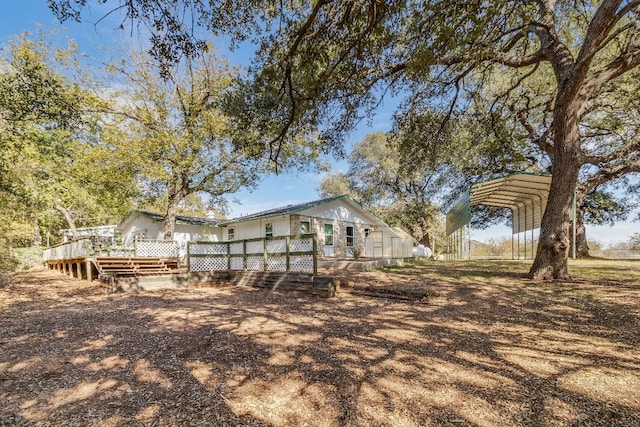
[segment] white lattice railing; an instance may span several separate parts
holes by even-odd
[[[188,242],[187,251],[188,267],[190,272],[238,270],[257,271],[300,272],[317,274],[317,246],[315,233],[310,235],[284,236],[227,242]]]
[[[162,240],[137,240],[134,242],[135,252],[135,256],[140,257],[153,257],[168,258],[179,257],[181,254],[181,242]]]

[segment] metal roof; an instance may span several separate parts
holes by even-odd
[[[339,200],[343,200],[367,214],[383,223],[385,223],[375,215],[362,206],[361,204],[348,195],[342,195],[340,196],[332,197],[298,204],[294,204],[282,207],[272,209],[227,220],[223,220],[218,223],[219,226],[225,226],[236,223],[269,218],[282,215],[294,214],[322,205]]]
[[[551,176],[520,173],[478,183],[471,186],[469,192],[462,197],[447,214],[447,236],[470,222],[470,207],[476,205],[485,205],[512,209],[513,217],[512,229],[514,234],[540,227],[542,216],[546,207],[551,181]]]
[[[218,225],[223,220],[221,219],[204,218],[180,215],[176,215],[176,224],[185,225],[189,225],[213,227]],[[129,214],[118,226],[119,229],[123,224],[136,215],[141,215],[150,219],[154,222],[164,222],[164,215],[152,212],[139,210],[133,210]]]

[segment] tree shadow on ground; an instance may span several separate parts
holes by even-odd
[[[640,425],[640,363],[637,303],[624,305],[592,296],[596,289],[584,283],[567,290],[553,285],[532,287],[520,280],[500,286],[474,279],[471,283],[439,280],[428,304],[345,294],[329,300],[291,293],[269,292],[247,288],[197,289],[107,295],[74,281],[40,290],[38,278],[14,288],[13,292],[34,291],[35,297],[4,306],[0,319],[3,335],[0,350],[0,396],[5,404],[0,424],[16,419],[37,425],[63,419],[67,425],[194,425],[574,425]],[[607,316],[609,312],[628,323],[628,327]],[[632,286],[622,292],[638,293]]]

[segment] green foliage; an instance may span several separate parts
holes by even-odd
[[[344,194],[350,194],[391,225],[398,225],[409,231],[414,238],[430,246],[429,235],[434,229],[438,213],[437,207],[431,199],[436,191],[429,185],[433,168],[420,169],[416,164],[422,164],[418,158],[406,158],[404,153],[400,152],[394,142],[387,134],[380,132],[369,134],[360,142],[354,146],[354,150],[349,156],[349,171],[345,174],[331,174],[319,185],[323,197]],[[410,167],[407,162],[413,163]]]
[[[626,200],[618,198],[609,192],[599,191],[594,191],[586,196],[585,201],[582,205],[582,209],[585,217],[585,222],[596,225],[603,225],[607,224],[612,226],[617,221],[626,219],[633,206]]]
[[[629,244],[632,250],[640,250],[640,233],[634,233],[629,239]]]
[[[114,80],[125,80],[126,88],[114,94],[112,118],[109,129],[111,135],[103,149],[115,156],[121,168],[135,171],[138,184],[145,198],[145,205],[159,207],[166,215],[165,236],[171,236],[178,211],[204,214],[203,195],[222,212],[226,208],[224,196],[235,192],[240,188],[254,186],[259,174],[259,161],[232,143],[233,125],[217,106],[222,95],[230,84],[234,70],[224,61],[211,53],[198,58],[187,58],[175,68],[163,69],[143,55],[131,55],[131,61],[122,61],[109,67]]]
[[[14,270],[16,271],[32,269],[37,268],[41,268],[43,264],[42,253],[41,248],[37,247],[30,247],[28,248],[17,248],[13,250],[15,262]]]
[[[364,251],[362,247],[360,246],[355,246],[351,248],[351,252],[355,260],[358,260],[362,255]]]
[[[43,36],[34,40],[27,34],[15,39],[3,53],[0,69],[0,121],[2,128],[0,140],[0,216],[3,220],[1,239],[9,246],[39,245],[47,231],[55,235],[59,228],[80,225],[94,225],[112,221],[128,210],[129,191],[116,191],[116,187],[131,188],[131,175],[123,175],[121,171],[110,171],[99,159],[92,143],[99,135],[102,103],[87,90],[73,81],[76,54],[74,43],[62,49],[53,49]]]

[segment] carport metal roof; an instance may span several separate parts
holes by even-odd
[[[470,207],[476,205],[485,205],[511,209],[513,221],[512,232],[516,233],[539,228],[548,197],[551,180],[551,176],[520,173],[475,184],[471,186],[469,190],[453,207],[446,215],[446,234],[450,235],[470,222]]]

